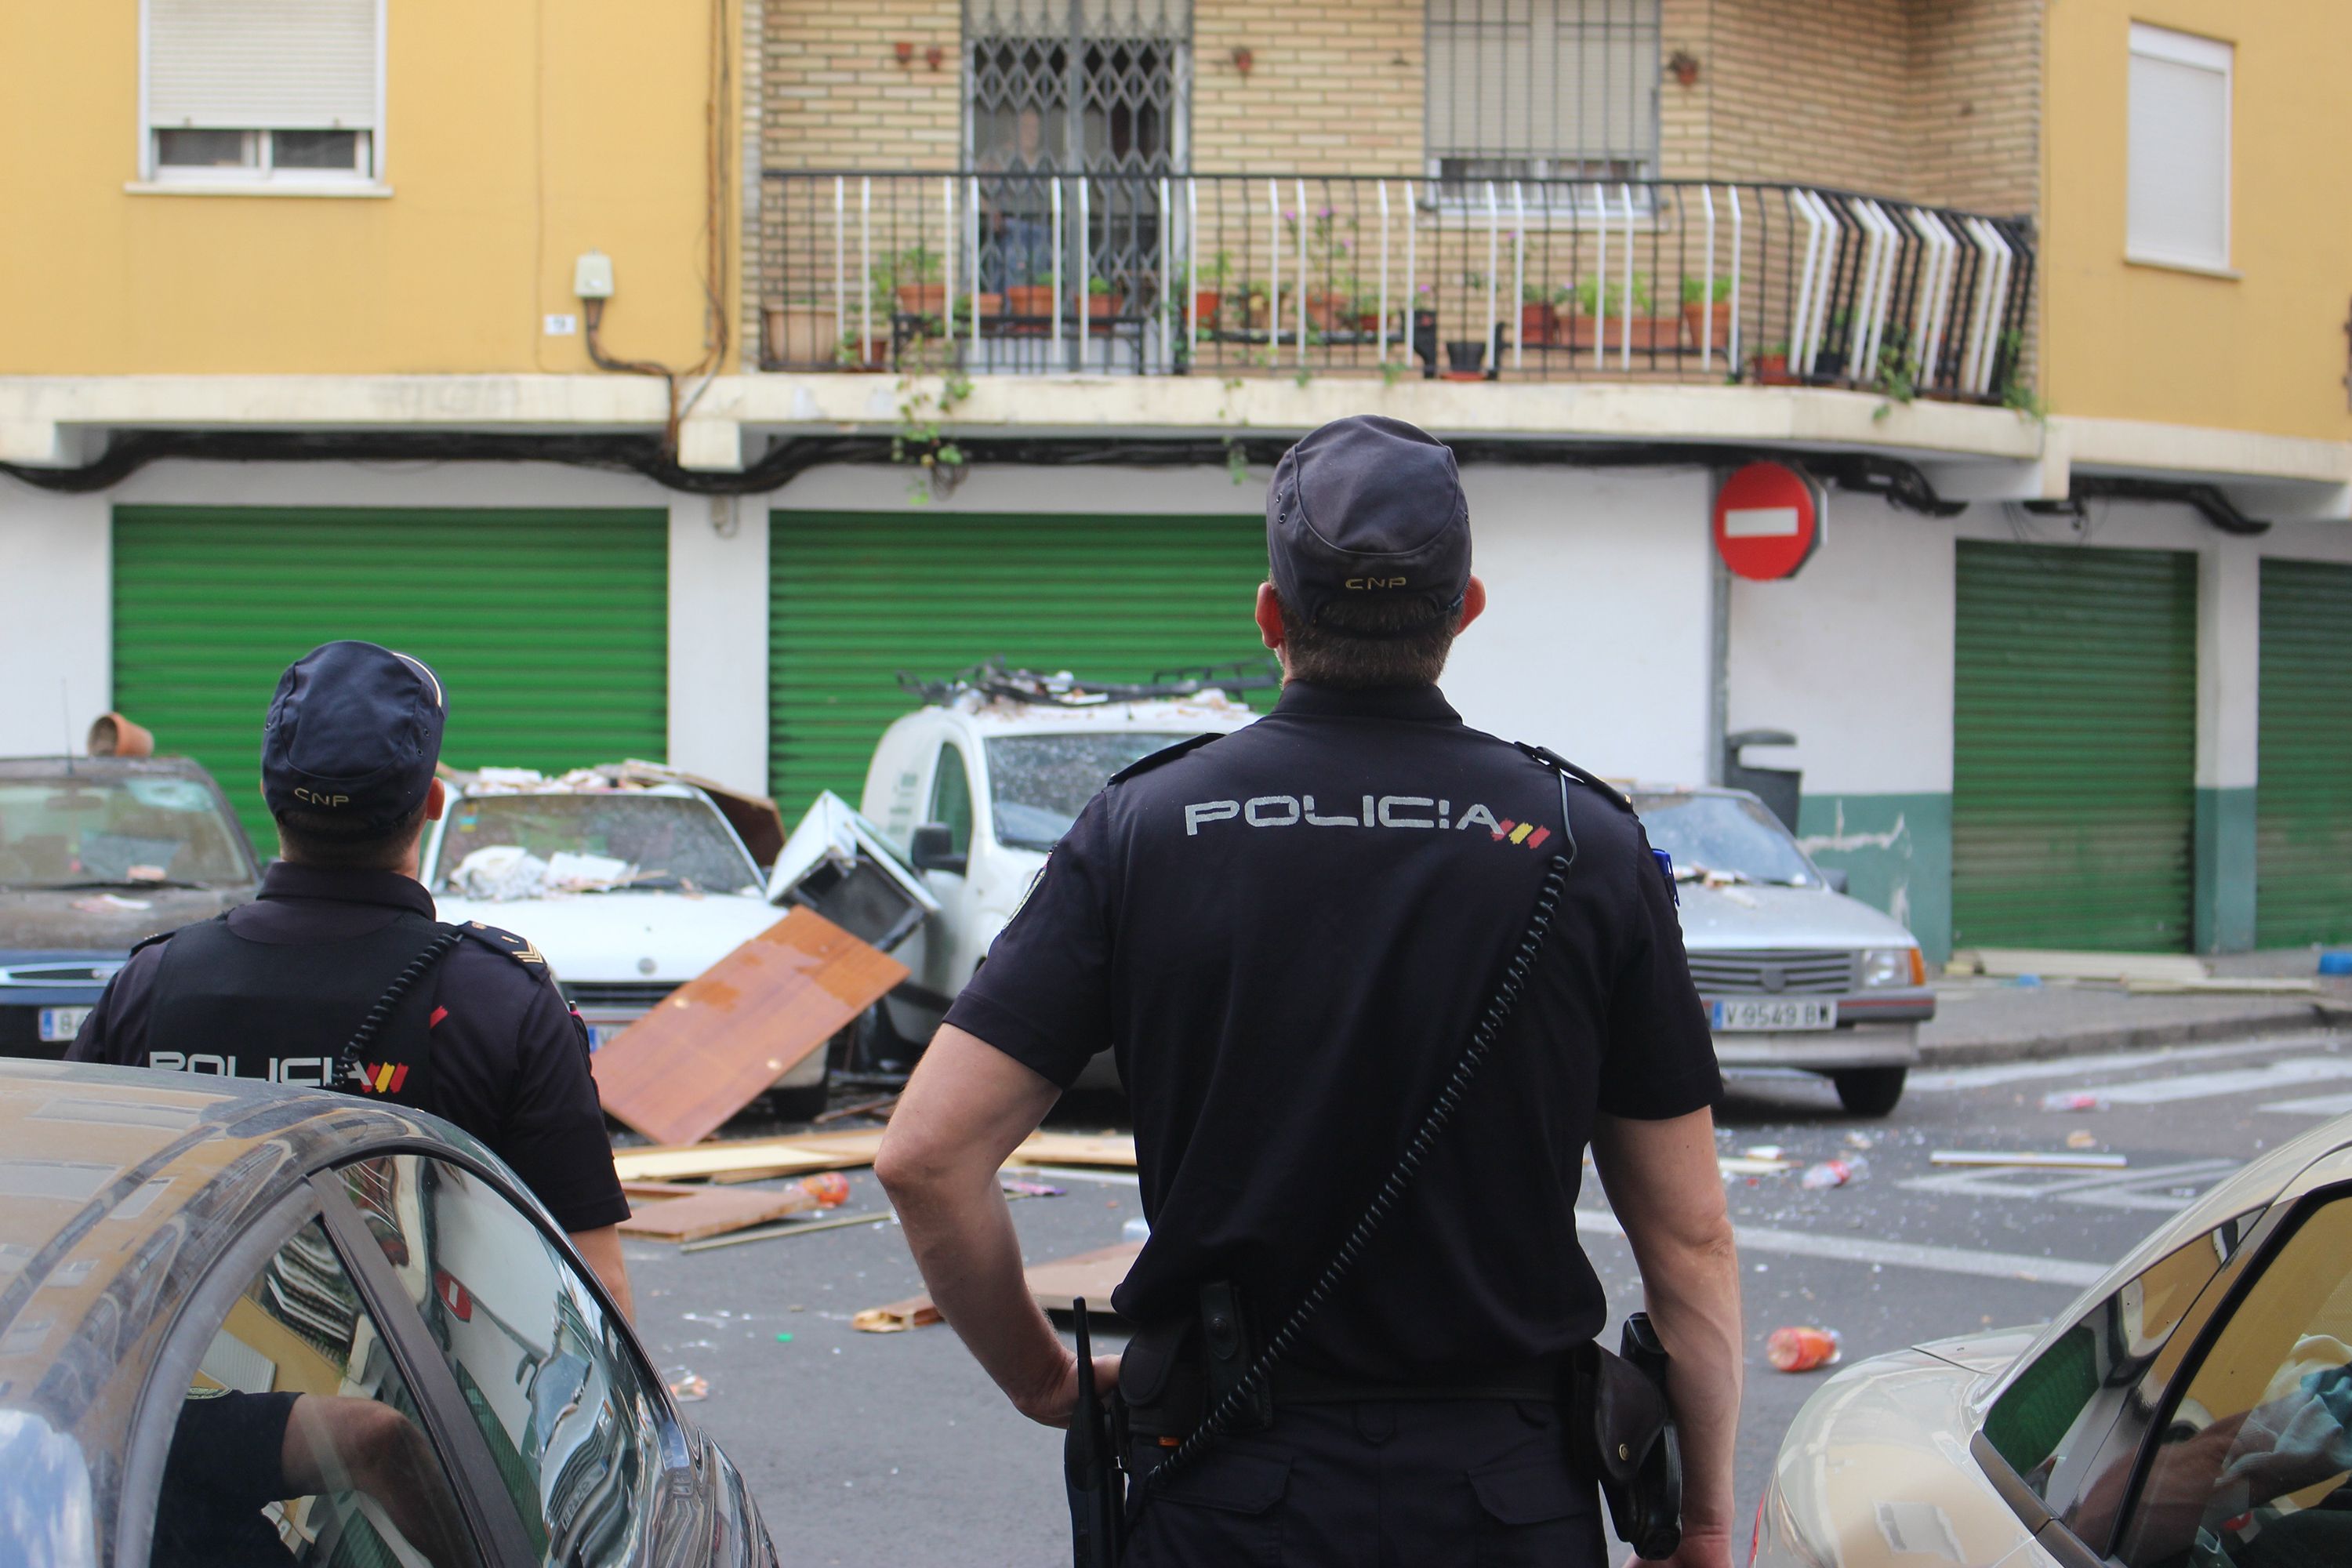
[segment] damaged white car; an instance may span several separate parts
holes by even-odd
[[[766,874],[712,795],[692,784],[601,769],[549,780],[518,770],[486,770],[460,784],[425,844],[421,872],[445,921],[476,921],[514,931],[541,949],[599,1046],[785,913],[766,898]],[[827,1088],[827,1054],[816,1050],[779,1078],[771,1100],[778,1114],[799,1119],[822,1110]]]

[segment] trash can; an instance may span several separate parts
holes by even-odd
[[[1748,730],[1727,734],[1724,740],[1722,776],[1725,786],[1749,791],[1758,796],[1792,834],[1798,831],[1798,819],[1801,793],[1801,770],[1749,766],[1744,763],[1740,754],[1747,745],[1794,745],[1798,739],[1793,733],[1774,730]]]

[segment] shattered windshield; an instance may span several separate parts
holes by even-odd
[[[163,775],[98,778],[60,773],[55,777],[0,781],[0,886],[19,889],[236,884],[249,882],[253,876],[222,803],[200,779]]]
[[[1633,802],[1654,847],[1669,853],[1679,879],[1809,887],[1821,885],[1817,876],[1780,822],[1757,802],[1735,796],[1692,794],[1635,795]]]
[[[622,791],[470,796],[454,802],[436,858],[431,890],[488,898],[535,898],[556,892],[600,892],[626,889],[757,893],[761,874],[711,804],[700,798]]]
[[[1069,828],[1079,812],[1114,773],[1143,757],[1191,737],[1185,734],[1126,732],[1015,736],[986,741],[994,829],[999,843],[1048,851]]]

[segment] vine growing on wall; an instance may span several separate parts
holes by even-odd
[[[951,493],[968,469],[966,454],[946,429],[946,423],[974,389],[971,379],[951,363],[941,365],[927,343],[898,381],[898,423],[891,438],[891,461],[917,468],[909,482],[909,500],[923,505]],[[939,374],[936,389],[927,384],[934,370]]]

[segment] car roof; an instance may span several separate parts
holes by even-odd
[[[657,798],[710,800],[706,791],[682,783],[671,783],[618,785],[572,785],[551,780],[541,784],[515,785],[468,784],[458,792],[459,798],[472,800],[562,795],[582,795],[601,798],[654,797]]]
[[[1260,716],[1244,704],[1223,698],[1133,700],[1068,706],[1009,700],[967,694],[950,703],[928,705],[908,717],[934,715],[951,720],[981,734],[1033,734],[1168,732],[1190,734],[1240,727]]]
[[[133,758],[55,755],[0,758],[0,779],[25,778],[52,779],[66,774],[100,780],[141,776],[168,776],[212,779],[207,770],[193,758],[174,756]]]

